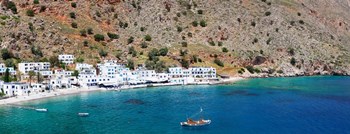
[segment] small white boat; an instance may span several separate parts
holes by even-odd
[[[201,119],[197,121],[193,121],[192,119],[189,119],[185,122],[180,122],[180,125],[183,126],[196,127],[208,125],[211,123],[211,120],[207,120]]]
[[[89,116],[89,113],[78,113],[79,116],[84,117]]]
[[[44,109],[35,109],[36,111],[41,112],[47,112],[49,110],[42,108]]]

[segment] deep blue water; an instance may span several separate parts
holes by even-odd
[[[165,87],[134,89],[120,92],[112,91],[86,93],[34,101],[20,104],[26,106],[44,108],[48,108],[50,112],[40,113],[33,110],[23,109],[5,106],[0,107],[0,132],[5,134],[14,133],[55,133],[59,134],[66,133],[126,133],[130,134],[137,133],[171,133],[175,134],[188,133],[210,133],[214,134],[229,133],[265,133],[269,134],[292,133],[350,133],[350,77],[308,77],[255,79],[245,80],[232,85],[202,86],[187,86]],[[181,127],[179,123],[200,110],[201,106],[204,111],[200,116],[211,119],[213,124],[200,128],[191,128]],[[90,112],[90,117],[78,117],[77,112]]]

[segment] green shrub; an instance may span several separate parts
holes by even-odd
[[[72,22],[71,25],[73,28],[78,28],[78,24],[76,22]]]
[[[93,34],[93,29],[92,28],[88,28],[87,31],[88,34],[91,35]]]
[[[43,6],[40,7],[40,12],[45,12],[46,8],[47,7],[43,5]]]
[[[203,10],[198,10],[197,13],[199,14],[203,14]]]
[[[40,3],[39,0],[34,0],[33,3],[35,4],[39,4]]]
[[[107,34],[110,39],[119,39],[119,35],[113,33],[109,33],[109,31]]]
[[[13,12],[11,13],[17,14],[18,13],[17,10],[15,3],[12,1],[8,1],[7,5],[5,5],[6,8],[11,10]]]
[[[43,54],[41,50],[40,49],[40,48],[33,46],[31,49],[32,54],[34,54],[36,56],[43,57]]]
[[[269,12],[265,12],[265,16],[270,16],[271,14],[271,12],[267,11]]]
[[[254,22],[251,22],[251,26],[255,27],[256,26],[256,22],[252,21]]]
[[[134,37],[132,36],[128,38],[127,43],[130,44],[134,42]]]
[[[277,73],[281,74],[284,73],[282,70],[278,70]]]
[[[28,9],[26,12],[26,15],[30,17],[34,17],[35,15],[34,11],[32,9]]]
[[[71,7],[76,8],[77,6],[76,2],[72,2],[74,3],[71,3]]]
[[[140,44],[141,48],[147,48],[148,46],[146,42],[143,42]]]
[[[227,53],[228,51],[229,50],[225,47],[223,47],[222,50],[222,52]]]
[[[256,73],[255,72],[254,67],[252,66],[247,66],[246,69],[252,74]]]
[[[192,26],[197,27],[198,26],[198,22],[197,21],[193,21],[192,24]]]
[[[221,46],[219,47],[223,46],[223,42],[219,41],[221,42],[218,42],[218,46]]]
[[[164,47],[166,48],[161,48],[159,51],[159,55],[162,56],[166,56],[168,52],[168,48]]]
[[[200,22],[200,26],[205,27],[207,26],[207,24],[205,20],[201,20]]]
[[[181,63],[181,66],[185,68],[189,68],[190,63],[189,62],[189,61],[184,58],[183,58],[180,63]]]
[[[1,50],[2,58],[3,60],[7,60],[8,59],[14,58],[13,53],[8,50],[8,49],[5,48]]]
[[[140,31],[144,32],[142,31],[145,31],[145,27],[142,27],[141,26]]]
[[[69,12],[70,18],[75,19],[76,19],[76,14],[74,12],[70,12],[70,14]]]
[[[210,41],[208,42],[211,46],[215,46],[216,45],[214,41]]]
[[[99,50],[99,55],[102,57],[106,57],[108,54],[108,52],[107,52],[102,49]]]
[[[151,41],[152,39],[153,38],[149,35],[147,35],[143,38],[147,41]]]
[[[224,64],[220,59],[216,58],[214,59],[214,63],[221,67],[224,67]]]
[[[94,35],[95,42],[96,41],[100,42],[98,41],[104,41],[104,35],[98,34]]]
[[[294,66],[295,66],[297,61],[296,60],[294,57],[292,59],[291,57],[290,64]]]
[[[178,33],[182,32],[183,28],[179,26],[177,26],[177,32],[180,32]]]
[[[87,33],[85,29],[81,29],[83,30],[80,30],[80,35],[84,37],[88,36],[87,35]]]
[[[85,47],[88,46],[88,41],[86,40],[84,40],[83,43]]]
[[[182,47],[187,47],[188,46],[187,42],[182,42],[181,45],[182,43]]]

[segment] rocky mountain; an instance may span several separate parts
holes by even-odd
[[[24,61],[45,61],[58,54],[74,54],[80,62],[96,63],[106,59],[117,59],[128,64],[146,64],[146,67],[162,71],[166,67],[175,65],[190,66],[210,66],[217,67],[219,74],[225,75],[262,76],[277,76],[327,74],[333,74],[350,75],[350,23],[350,0],[344,0],[206,0],[71,0],[2,0],[0,12],[0,32],[2,53],[10,53],[11,57],[2,59],[9,64]]]

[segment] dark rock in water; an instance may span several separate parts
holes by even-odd
[[[98,106],[96,105],[87,105],[87,107],[96,108]]]
[[[265,92],[268,94],[274,94],[274,92],[268,91],[270,92]]]
[[[130,99],[124,102],[125,103],[138,105],[141,105],[145,103],[144,101],[137,99]]]
[[[200,96],[203,95],[197,92],[192,92],[188,94],[191,96]]]
[[[248,92],[246,91],[240,90],[237,90],[233,91],[223,94],[229,96],[236,95],[240,95],[245,94]]]
[[[247,93],[243,95],[247,96],[259,96],[259,94],[253,93]]]

